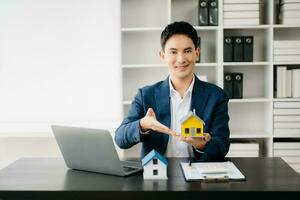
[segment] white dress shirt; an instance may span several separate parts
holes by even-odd
[[[170,99],[171,123],[171,129],[175,131],[178,135],[181,133],[181,126],[180,122],[181,118],[187,114],[190,111],[192,94],[195,78],[193,75],[193,79],[188,89],[185,93],[182,99],[180,95],[176,90],[175,90],[171,82],[171,80],[169,77]],[[167,157],[188,157],[192,156],[189,151],[188,148],[192,148],[185,142],[179,141],[175,138],[170,136],[167,148],[165,155]]]

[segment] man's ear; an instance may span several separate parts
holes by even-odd
[[[197,59],[201,53],[201,50],[198,46],[195,51],[196,51]]]
[[[159,53],[160,58],[163,62],[164,61],[165,55],[163,50],[162,49]]]

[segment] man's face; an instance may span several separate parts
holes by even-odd
[[[161,51],[160,54],[161,59],[168,65],[169,71],[171,78],[180,79],[184,79],[189,77],[193,74],[195,66],[195,63],[198,57],[199,53],[199,48],[194,49],[196,48],[195,47],[191,39],[185,35],[181,34],[177,34],[172,36],[166,42],[164,51]]]

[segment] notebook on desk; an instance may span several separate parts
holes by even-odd
[[[216,182],[225,182],[231,180],[245,180],[245,177],[233,163],[229,161],[225,162],[206,162],[192,163],[190,166],[190,163],[186,162],[181,162],[180,166],[183,172],[184,178],[185,176],[186,181],[193,181],[200,180]]]

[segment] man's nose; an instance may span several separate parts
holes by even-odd
[[[180,63],[184,63],[185,61],[185,57],[184,53],[178,53],[177,61]]]

